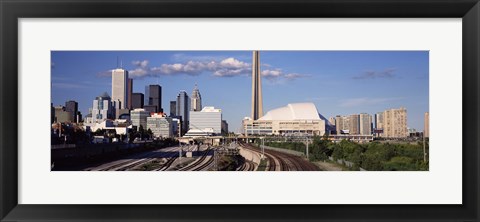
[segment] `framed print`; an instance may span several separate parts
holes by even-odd
[[[479,198],[478,103],[479,6],[477,1],[281,1],[236,2],[230,1],[53,1],[1,1],[2,28],[0,140],[1,148],[1,198],[0,213],[2,221],[82,220],[157,220],[161,221],[192,220],[250,221],[271,220],[359,221],[366,220],[407,221],[478,221]]]

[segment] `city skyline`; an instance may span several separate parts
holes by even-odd
[[[264,112],[296,102],[312,102],[318,107],[318,111],[325,117],[363,113],[373,114],[391,108],[405,107],[408,111],[408,127],[423,131],[424,113],[428,111],[428,51],[264,51],[260,50]],[[196,82],[202,94],[202,105],[218,107],[223,110],[223,117],[230,126],[230,131],[238,132],[243,117],[250,116],[251,106],[251,95],[252,51],[172,51],[166,52],[162,51],[124,52],[52,51],[52,102],[55,106],[64,104],[68,100],[78,101],[78,109],[83,116],[87,115],[93,99],[102,93],[111,91],[111,70],[116,68],[117,57],[121,58],[123,68],[129,71],[129,78],[133,78],[133,93],[143,92],[146,85],[157,84],[162,87],[162,107],[167,107],[169,102],[175,100],[180,90],[191,92]],[[165,114],[171,112],[164,109]]]

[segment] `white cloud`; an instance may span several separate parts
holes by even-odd
[[[129,70],[129,78],[141,78],[150,76],[173,75],[186,75],[195,76],[204,73],[210,73],[216,77],[225,77],[246,76],[251,75],[251,64],[232,57],[219,60],[192,60],[169,64],[162,64],[158,66],[149,66],[150,62],[147,60],[136,60],[131,62],[136,68]],[[278,82],[278,80],[291,80],[308,76],[308,75],[293,73],[284,73],[281,69],[275,68],[262,70],[262,75],[268,80],[272,82]],[[112,70],[109,70],[96,74],[100,77],[111,77]],[[175,54],[174,57],[185,57],[185,54]],[[272,67],[269,64],[268,67]]]
[[[145,60],[141,61],[132,61],[132,64],[136,66],[143,67],[141,68],[146,68],[148,65],[149,61],[148,60]]]

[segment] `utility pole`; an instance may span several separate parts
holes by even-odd
[[[307,136],[306,138],[306,156],[308,160],[309,158],[309,141]]]
[[[427,160],[426,156],[427,157],[425,142],[425,129],[422,135],[423,139],[423,147],[424,159],[425,164]]]
[[[264,157],[264,138],[262,137],[258,138],[261,140],[260,146],[261,150],[261,159],[265,158]]]

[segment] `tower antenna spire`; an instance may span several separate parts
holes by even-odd
[[[117,61],[116,68],[119,68],[119,57],[117,55]]]

